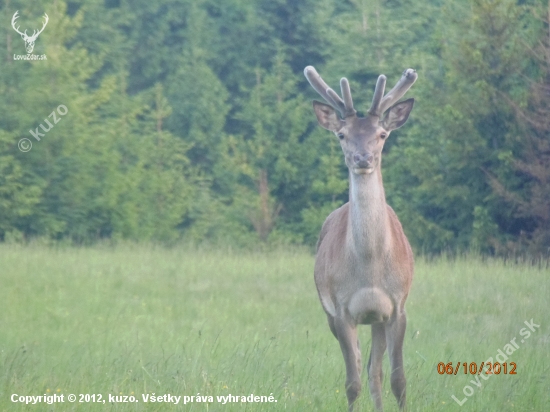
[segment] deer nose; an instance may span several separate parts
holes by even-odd
[[[357,167],[362,168],[367,168],[371,167],[374,157],[372,153],[355,153],[353,157],[353,160]]]

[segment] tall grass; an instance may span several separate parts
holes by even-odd
[[[346,411],[344,362],[337,342],[331,335],[317,297],[313,276],[313,256],[305,251],[241,252],[153,247],[147,245],[87,248],[1,245],[0,298],[0,411],[80,410],[152,411],[177,410],[202,411],[237,411],[292,410]],[[548,321],[550,270],[467,256],[455,259],[417,260],[412,292],[406,305],[409,319],[405,343],[405,360],[409,411],[547,411],[550,404],[550,329]],[[517,375],[496,375],[476,386],[471,375],[438,375],[438,362],[481,362],[494,355],[516,336],[519,347],[507,360],[517,364]],[[141,394],[201,395],[213,396],[215,402],[179,404],[143,403]],[[92,394],[135,395],[139,403],[68,403],[67,394]],[[13,393],[20,395],[65,394],[65,403],[28,405],[9,401]],[[217,403],[216,395],[273,395],[278,403]],[[385,359],[384,403],[387,411],[398,410],[389,385],[389,364]],[[364,390],[357,404],[357,410],[373,410],[364,373]],[[531,318],[540,327],[521,343],[519,332]],[[369,327],[361,327],[361,341],[366,364],[370,342]],[[462,389],[468,384],[475,391],[467,398]],[[467,401],[460,407],[451,397]]]

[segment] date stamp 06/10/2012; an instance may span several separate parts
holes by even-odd
[[[516,370],[517,366],[515,362],[506,363],[508,362],[501,363],[499,362],[491,363],[493,362],[482,362],[479,364],[475,362],[458,362],[454,367],[452,361],[446,364],[443,362],[439,362],[437,366],[437,372],[441,375],[447,374],[448,375],[457,375],[461,370],[464,374],[479,375],[483,373],[487,375],[496,374],[494,375],[505,374],[515,375],[517,374]]]

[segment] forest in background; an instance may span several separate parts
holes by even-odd
[[[472,249],[484,254],[549,256],[550,245],[550,0],[471,0],[456,2],[435,0],[291,0],[175,0],[35,1],[4,0],[0,4],[0,43],[5,49],[0,68],[0,239],[8,243],[42,239],[88,245],[101,239],[225,244],[246,247],[260,243],[314,245],[321,225],[329,212],[347,201],[347,172],[337,138],[317,126],[310,101],[318,98],[303,76],[304,67],[312,64],[333,88],[344,75],[350,81],[356,109],[367,109],[379,74],[385,73],[392,88],[405,68],[416,68],[419,78],[407,95],[416,99],[410,119],[386,144],[382,169],[388,202],[395,210],[415,251],[426,254]],[[32,54],[47,56],[47,60],[25,61],[14,57],[26,54],[24,42],[10,25],[15,11],[22,30],[40,29],[46,12],[50,20],[37,40]],[[18,142],[27,137],[33,145],[29,152],[18,150]],[[59,121],[50,128],[45,120],[55,110]],[[38,142],[28,130],[44,134]]]

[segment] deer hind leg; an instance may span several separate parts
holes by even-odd
[[[336,333],[344,358],[346,369],[346,395],[347,395],[349,411],[353,411],[353,405],[361,391],[361,381],[360,374],[361,354],[358,346],[357,331],[357,327],[349,322],[339,317],[335,317],[333,320]]]
[[[404,311],[397,314],[387,326],[386,329],[386,336],[388,343],[388,347],[391,369],[391,385],[392,391],[397,400],[400,409],[403,410],[406,402],[406,381],[403,364],[403,356],[402,352],[406,326],[406,315]]]
[[[383,373],[382,364],[383,358],[386,348],[386,336],[385,325],[381,323],[371,324],[372,345],[368,363],[367,366],[370,392],[374,402],[377,411],[383,411],[382,398],[382,393]]]

